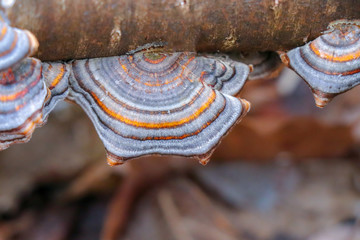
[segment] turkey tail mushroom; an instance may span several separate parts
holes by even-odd
[[[74,101],[80,105],[90,117],[108,153],[108,164],[113,165],[121,164],[124,160],[150,154],[166,154],[198,157],[201,163],[205,164],[208,160],[212,151],[227,132],[236,123],[248,112],[250,105],[247,101],[225,94],[222,90],[230,91],[235,94],[239,91],[249,72],[248,66],[207,57],[197,57],[195,53],[177,53],[167,54],[154,51],[142,51],[134,54],[117,57],[102,58],[74,61],[72,65],[73,69],[70,79],[70,89],[69,99]]]
[[[46,120],[49,114],[54,108],[56,104],[60,101],[65,99],[70,91],[68,87],[69,83],[69,78],[71,70],[71,65],[65,63],[59,62],[50,62],[48,63],[42,63],[42,78],[45,83],[47,87],[51,92],[51,96],[45,104],[43,112],[43,119]]]
[[[0,150],[6,149],[6,148],[15,143],[27,142],[30,138],[35,128],[43,123],[42,118],[42,111],[44,103],[49,95],[48,91],[43,81],[41,81],[41,64],[39,60],[31,58],[27,58],[12,67],[0,72]]]
[[[0,71],[6,70],[8,68],[19,62],[23,59],[34,54],[37,50],[39,45],[37,39],[33,34],[26,30],[22,30],[9,26],[7,22],[2,18],[0,18]]]
[[[334,97],[339,94],[349,90],[360,83],[360,20],[351,21],[343,20],[339,20],[329,24],[329,29],[321,36],[304,46],[291,50],[287,54],[283,53],[281,57],[284,62],[301,76],[308,84],[311,88],[313,92],[317,107],[324,107]]]
[[[213,56],[209,55],[210,56],[199,56],[193,61],[196,62],[196,67],[192,73],[196,79],[196,75],[200,74],[200,81],[203,81],[207,84],[213,88],[222,92],[222,93],[234,96],[238,95],[249,76],[249,75],[253,68],[247,65],[240,62],[234,61],[227,57],[226,58],[222,57]],[[195,56],[195,52],[191,54]]]

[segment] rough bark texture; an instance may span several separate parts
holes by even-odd
[[[14,26],[29,29],[38,37],[40,44],[38,55],[41,60],[75,59],[117,55],[123,54],[142,45],[159,41],[166,42],[168,50],[185,51],[212,51],[231,52],[265,50],[286,50],[292,48],[316,37],[326,28],[329,22],[340,18],[353,19],[360,18],[360,1],[356,0],[165,0],[37,0],[17,0],[15,5],[7,11]]]

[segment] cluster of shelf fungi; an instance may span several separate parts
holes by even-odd
[[[27,31],[11,27],[9,21],[3,16],[0,22],[1,33],[0,38],[0,150],[5,149],[15,143],[28,142],[35,128],[44,125],[49,114],[59,101],[67,100],[80,105],[92,121],[107,151],[107,158],[110,165],[122,164],[127,159],[153,154],[190,156],[198,158],[202,164],[206,164],[216,146],[232,127],[240,121],[250,109],[250,103],[238,96],[245,82],[272,77],[279,72],[282,66],[278,54],[273,52],[257,53],[234,60],[226,55],[213,54],[201,55],[191,52],[164,53],[161,46],[148,45],[122,56],[77,60],[65,62],[45,62],[29,57],[35,53],[38,47],[38,43],[34,35]],[[351,89],[360,83],[360,21],[339,20],[331,23],[326,32],[315,40],[288,52],[279,52],[282,62],[299,74],[311,88],[317,107],[324,107],[335,96]]]

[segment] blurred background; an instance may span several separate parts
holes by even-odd
[[[251,111],[223,140],[207,166],[201,166],[195,159],[166,156],[146,157],[130,161],[121,166],[111,167],[106,164],[104,148],[91,122],[78,106],[68,103],[60,104],[50,116],[46,125],[36,130],[30,142],[13,146],[0,153],[0,240],[17,240],[30,239],[63,240],[121,239],[132,240],[152,239],[161,240],[303,240],[351,240],[360,239],[360,160],[360,95],[356,88],[336,98],[323,109],[316,108],[310,89],[298,76],[285,67],[277,78],[249,81],[240,95],[252,103]]]

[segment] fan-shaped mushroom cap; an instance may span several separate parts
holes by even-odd
[[[0,73],[0,150],[2,150],[14,143],[25,142],[29,140],[36,126],[42,124],[42,109],[48,95],[48,91],[44,83],[41,79],[41,64],[39,60],[31,58],[27,58],[10,68],[1,72]]]
[[[225,63],[212,58],[196,57],[194,53],[177,53],[169,54],[147,51],[143,51],[131,55],[75,61],[72,65],[73,69],[70,81],[71,90],[69,97],[81,106],[90,117],[108,152],[108,164],[113,165],[120,164],[123,160],[149,154],[167,154],[189,156],[198,156],[204,164],[214,148],[233,125],[247,113],[250,107],[247,101],[238,99],[222,92],[223,89],[235,93],[243,81],[242,77],[237,78],[237,68],[235,63]],[[233,92],[231,86],[235,86]]]
[[[0,17],[0,71],[2,71],[21,61],[23,59],[34,54],[38,48],[38,42],[36,38],[33,34],[26,30],[22,30],[9,26],[7,22]]]
[[[204,82],[213,88],[220,91],[225,94],[236,96],[241,90],[243,86],[248,78],[252,68],[247,65],[240,62],[234,61],[227,57],[212,56],[210,55],[202,56],[198,56],[194,53],[187,53],[195,59],[190,63],[196,65],[196,68],[194,68],[192,74],[196,76],[196,75],[200,75],[200,80]]]
[[[287,58],[284,54],[282,58],[285,63],[288,62],[291,68],[295,70],[309,85],[313,91],[317,106],[322,107],[326,105],[333,97],[352,88],[360,83],[360,21],[349,21],[341,20],[331,24],[330,29],[321,36],[306,45],[292,50],[287,53]]]
[[[43,112],[43,118],[46,119],[48,115],[53,109],[58,102],[65,99],[69,92],[69,78],[71,69],[71,65],[65,63],[59,62],[49,62],[47,63],[42,63],[42,78],[45,83],[47,87],[51,92],[51,96],[45,104]]]

